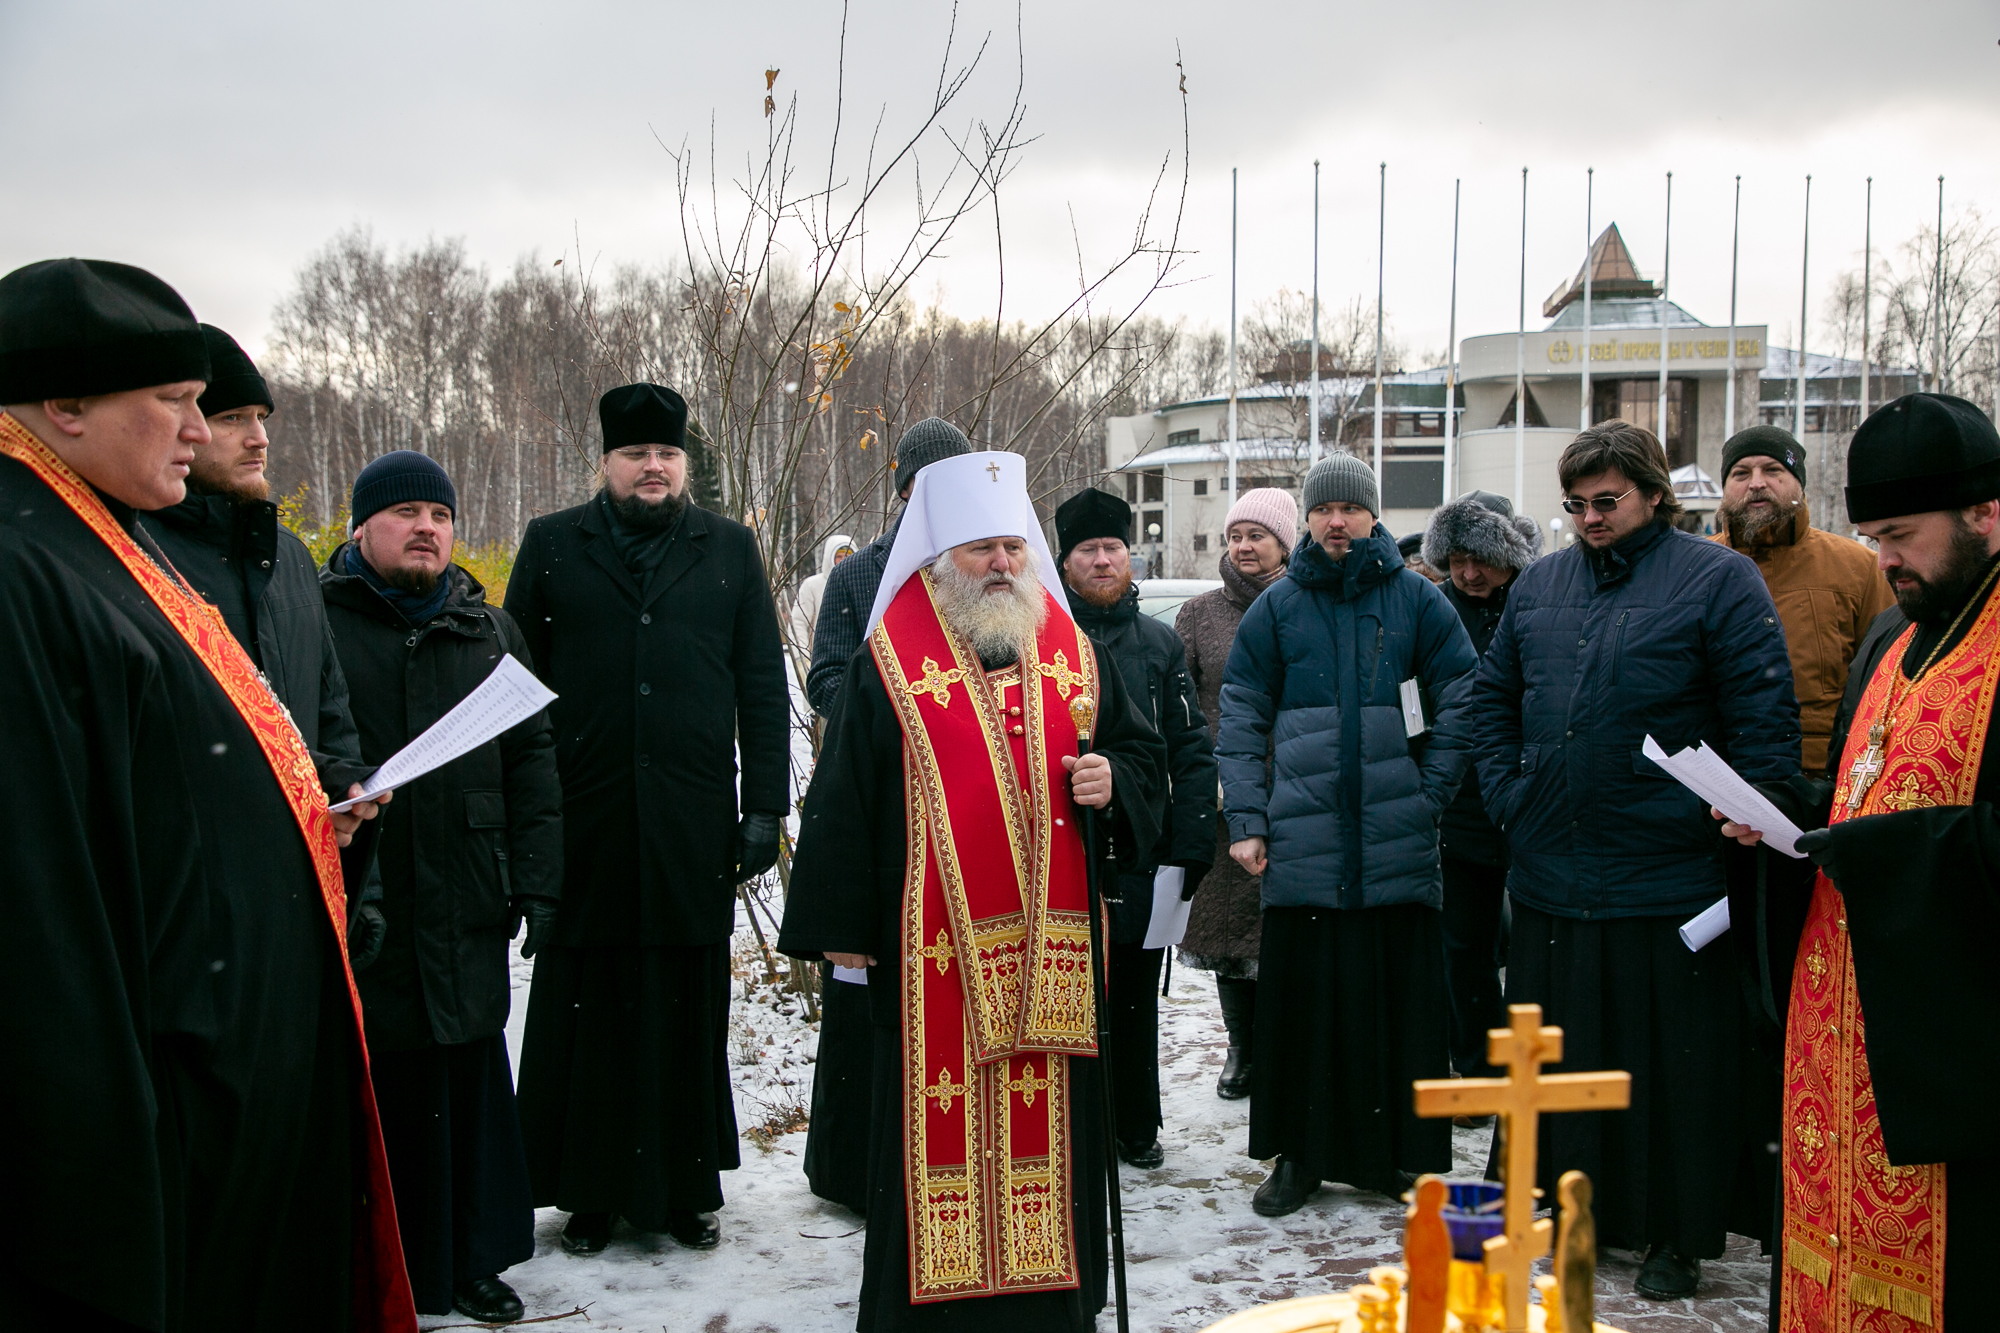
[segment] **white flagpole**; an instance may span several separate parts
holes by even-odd
[[[1383,308],[1386,224],[1386,161],[1380,164],[1380,180],[1378,196],[1378,286],[1373,428],[1373,465],[1378,491],[1378,502],[1383,483]]]
[[[1862,336],[1862,370],[1860,382],[1860,418],[1865,421],[1870,412],[1871,381],[1870,344],[1870,299],[1872,287],[1872,175],[1867,180],[1864,222],[1864,266]]]
[[[1458,262],[1460,180],[1454,180],[1454,213],[1448,344],[1448,368],[1444,409],[1444,466],[1445,482],[1442,500],[1456,493],[1455,420],[1455,387],[1457,364],[1456,319],[1456,285]]]
[[[1660,296],[1657,302],[1659,333],[1659,358],[1658,397],[1656,419],[1657,433],[1661,443],[1671,459],[1671,447],[1668,442],[1668,375],[1669,333],[1667,308],[1670,279],[1671,251],[1671,193],[1672,171],[1666,172],[1666,228]]]
[[[1804,226],[1802,244],[1801,293],[1801,307],[1796,366],[1796,396],[1794,420],[1794,436],[1803,444],[1805,433],[1806,360],[1810,219],[1810,191],[1811,175],[1807,174],[1805,184]]]
[[[1514,504],[1517,512],[1525,508],[1524,489],[1525,454],[1525,271],[1526,263],[1528,167],[1522,169],[1521,235],[1520,281],[1518,301],[1517,378],[1515,404]]]
[[[1945,393],[1945,291],[1942,279],[1942,260],[1944,245],[1943,223],[1944,175],[1938,177],[1938,197],[1935,263],[1934,370],[1932,392]]]
[[[1227,478],[1229,499],[1232,508],[1237,498],[1238,479],[1237,348],[1237,168],[1232,168],[1231,246],[1230,267],[1230,306],[1228,364],[1229,386],[1228,419]]]
[[[1312,303],[1311,358],[1309,452],[1310,463],[1316,464],[1321,457],[1320,414],[1319,287],[1319,188],[1320,162],[1315,158],[1313,182]]]
[[[1735,208],[1732,227],[1732,260],[1730,306],[1730,325],[1728,337],[1728,376],[1725,393],[1725,439],[1736,434],[1736,365],[1738,266],[1740,231],[1740,208],[1741,178],[1739,173],[1735,182]]]
[[[1593,242],[1594,168],[1587,168],[1586,211],[1586,250],[1584,270],[1584,311],[1580,379],[1580,430],[1587,430],[1592,423],[1590,354],[1592,310]]]

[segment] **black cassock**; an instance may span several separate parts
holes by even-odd
[[[253,734],[212,675],[115,556],[26,466],[0,458],[0,799],[10,830],[0,842],[0,916],[8,943],[0,978],[0,1049],[7,1063],[0,1109],[7,1207],[0,1229],[0,1328],[347,1329],[364,1130],[356,1109],[360,1055],[337,941],[296,819]],[[132,532],[133,512],[106,498],[114,518]]]
[[[851,659],[806,802],[779,947],[788,955],[815,960],[830,951],[874,956],[866,989],[873,1034],[873,1105],[868,1160],[867,1239],[857,1328],[867,1333],[926,1328],[961,1330],[1089,1330],[1105,1301],[1108,1262],[1104,1138],[1099,1074],[1094,1061],[1076,1057],[1072,1078],[1073,1226],[1081,1270],[1081,1288],[911,1305],[909,1301],[908,1220],[903,1168],[901,972],[898,957],[907,859],[902,731],[871,654],[864,650]],[[1098,813],[1100,884],[1115,885],[1118,867],[1143,865],[1159,834],[1166,788],[1164,743],[1131,702],[1117,672],[1102,670],[1096,749],[1113,764],[1114,801],[1108,813]]]
[[[1965,1276],[1982,1271],[2000,1245],[2000,1215],[1989,1204],[2000,1186],[2000,1160],[1986,1110],[2000,1101],[2000,973],[1993,952],[2000,935],[2000,759],[1995,752],[2000,700],[1995,700],[1971,804],[1868,815],[1836,825],[1822,863],[1845,903],[1873,1088],[1887,1156],[1894,1165],[1946,1162],[1946,1327],[1969,1322],[1980,1287]],[[1758,923],[1757,937],[1767,950],[1750,985],[1780,1021],[1787,1011],[1791,971],[1811,892],[1810,874],[1767,872],[1757,911],[1732,914]],[[1829,767],[1837,772],[1857,700],[1909,621],[1894,607],[1881,614],[1859,647],[1829,752]],[[1831,778],[1821,783],[1802,778],[1761,788],[1805,829],[1826,827],[1833,790]],[[1940,659],[1962,640],[1981,611],[1973,606],[1953,634],[1945,634],[1958,609],[1920,627],[1898,663],[1906,681],[1936,652]],[[1774,852],[1775,869],[1791,870]],[[1747,889],[1732,885],[1733,901]]]

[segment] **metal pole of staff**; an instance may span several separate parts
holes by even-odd
[[[1099,881],[1095,857],[1094,812],[1090,806],[1079,806],[1085,864],[1093,979],[1096,1055],[1102,1104],[1110,1226],[1113,1249],[1113,1271],[1118,1333],[1130,1332],[1122,1216],[1121,1184],[1117,1148],[1107,1027],[1108,983]],[[1079,760],[1091,754],[1091,736],[1096,710],[1095,699],[1082,693],[1069,706],[1077,732],[1077,753]]]

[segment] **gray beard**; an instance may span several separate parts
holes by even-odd
[[[939,608],[947,625],[970,643],[985,669],[996,669],[1020,659],[1030,647],[1045,618],[1046,606],[1034,551],[1027,550],[1023,569],[1013,574],[976,578],[961,574],[947,550],[930,569]],[[990,579],[1004,579],[1011,589],[1007,596],[989,595],[985,590]]]

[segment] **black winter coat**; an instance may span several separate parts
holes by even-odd
[[[643,590],[619,557],[605,505],[598,498],[531,522],[516,557],[505,603],[525,635],[537,673],[560,697],[551,707],[564,800],[565,889],[554,942],[560,945],[687,946],[725,942],[734,926],[738,801],[737,754],[741,755],[741,811],[784,814],[789,792],[789,704],[775,606],[753,533],[742,525],[691,504]]]
[[[522,896],[560,897],[562,878],[561,796],[547,711],[400,789],[379,816],[378,866],[387,928],[380,956],[357,975],[370,1046],[395,1050],[474,1041],[503,1031],[510,1005],[509,940],[512,901]],[[321,574],[321,589],[351,695],[364,758],[377,766],[427,729],[485,680],[507,653],[532,666],[522,634],[506,612],[485,602],[482,585],[460,566],[450,566],[452,590],[439,614],[414,628],[360,577],[345,573],[343,546]]]
[[[1171,627],[1140,612],[1136,583],[1111,608],[1097,608],[1069,590],[1066,602],[1079,627],[1100,646],[1105,664],[1118,671],[1129,698],[1165,742],[1168,784],[1165,819],[1158,842],[1144,857],[1137,873],[1120,874],[1121,900],[1112,911],[1112,943],[1142,944],[1150,920],[1154,874],[1161,865],[1182,865],[1198,875],[1212,866],[1215,850],[1217,771],[1210,734],[1187,665],[1184,645]]]
[[[349,706],[348,687],[331,640],[316,567],[302,540],[278,523],[276,505],[269,502],[240,503],[190,492],[181,504],[144,515],[141,521],[191,587],[221,611],[231,632],[266,677],[274,693],[287,708],[313,758],[324,789],[343,800],[349,785],[367,775]]]
[[[1471,729],[1479,782],[1488,813],[1505,832],[1513,855],[1508,892],[1536,909],[1572,919],[1692,915],[1724,892],[1722,838],[1703,801],[1642,755],[1649,733],[1669,754],[1706,741],[1749,782],[1778,780],[1799,772],[1799,712],[1782,625],[1761,573],[1749,558],[1679,530],[1662,519],[1603,551],[1579,544],[1533,563],[1511,583],[1508,605],[1475,682]]]
[[[1509,857],[1506,840],[1488,817],[1479,793],[1477,774],[1469,764],[1462,786],[1440,819],[1440,852],[1443,859],[1492,866],[1507,866]],[[1467,596],[1448,578],[1438,585],[1463,623],[1476,653],[1483,659],[1501,619],[1512,580],[1483,599]]]

